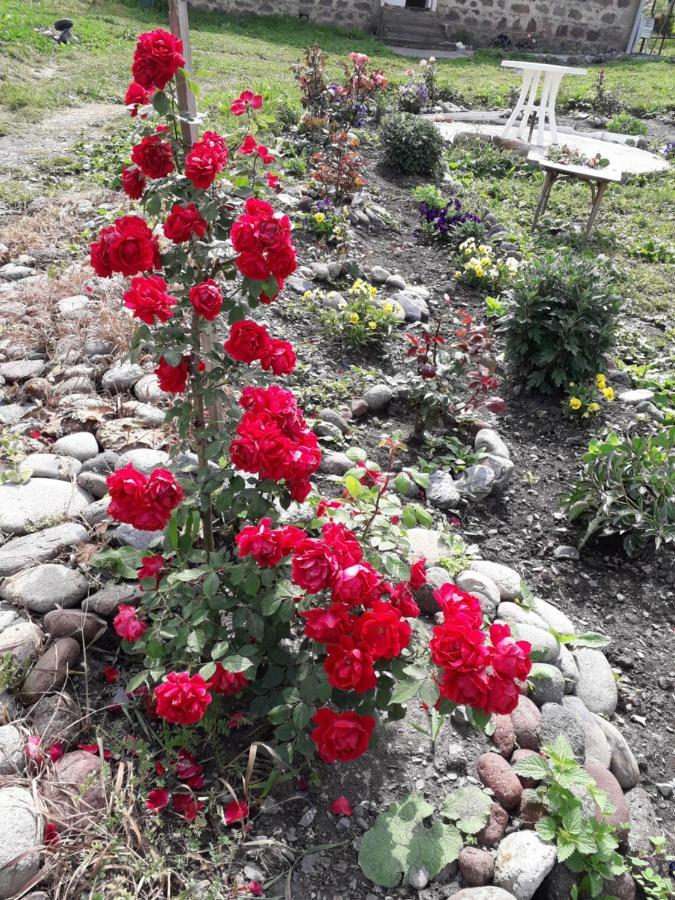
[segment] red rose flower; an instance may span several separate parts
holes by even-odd
[[[137,576],[139,583],[146,579],[155,579],[156,586],[158,586],[162,572],[164,568],[166,561],[162,555],[147,556],[142,558],[142,566],[138,571]]]
[[[296,256],[291,240],[291,223],[287,216],[276,217],[270,203],[250,197],[245,203],[244,212],[234,221],[230,235],[234,248],[238,255],[236,262],[239,271],[252,280],[265,281],[272,275],[280,282],[293,272],[297,266]]]
[[[323,666],[327,674],[329,683],[337,689],[347,691],[352,690],[358,693],[365,693],[377,686],[377,679],[373,667],[373,659],[364,646],[357,644],[351,637],[344,635],[337,642],[328,646],[327,653]]]
[[[60,842],[60,835],[57,827],[54,822],[48,821],[45,825],[43,835],[43,844],[47,847],[56,847]]]
[[[230,106],[230,112],[236,116],[241,116],[250,108],[256,110],[260,109],[263,104],[263,99],[262,95],[256,95],[250,90],[245,90],[240,95]]]
[[[225,808],[223,812],[223,818],[224,824],[228,826],[236,823],[245,820],[249,813],[248,806],[243,800],[232,800]]]
[[[373,602],[378,601],[382,591],[382,576],[367,562],[363,561],[338,572],[333,580],[332,589],[332,597],[335,602],[343,603],[349,606],[372,606]],[[401,618],[396,610],[396,617]]]
[[[237,267],[241,274],[250,279],[256,281],[265,281],[270,277],[271,271],[269,265],[264,256],[258,253],[246,252],[242,252],[237,258],[236,263]]]
[[[352,805],[348,799],[343,794],[330,803],[329,809],[330,813],[335,816],[347,817],[351,817],[353,813]]]
[[[141,171],[135,166],[130,167],[125,167],[122,172],[122,188],[129,198],[136,200],[141,198],[145,190],[147,182]]]
[[[240,155],[251,155],[256,152],[258,145],[254,137],[250,134],[248,134],[236,152]]]
[[[192,182],[196,188],[203,189],[209,188],[219,173],[227,164],[229,157],[229,151],[223,138],[215,132],[205,132],[200,140],[195,143],[187,155],[185,162],[185,174]]]
[[[400,583],[393,587],[386,584],[383,586],[389,597],[389,601],[401,614],[404,618],[418,618],[420,614],[420,609],[407,583]]]
[[[130,464],[108,475],[106,482],[111,498],[108,510],[110,517],[122,522],[129,522],[129,517],[133,516],[134,510],[144,504],[147,477]]]
[[[354,712],[337,713],[327,707],[317,710],[312,719],[316,726],[311,733],[311,738],[316,745],[320,757],[327,763],[338,761],[345,762],[357,759],[365,753],[376,724],[372,717]]]
[[[120,670],[114,667],[108,666],[103,667],[103,673],[106,683],[110,684],[114,684],[119,680],[120,674]]]
[[[163,227],[163,231],[166,237],[175,243],[180,243],[188,241],[194,235],[200,238],[204,237],[208,228],[207,222],[203,219],[194,203],[189,203],[185,205],[174,204]]]
[[[228,340],[224,345],[225,351],[235,360],[249,364],[262,358],[268,353],[271,343],[270,338],[265,327],[251,320],[245,320],[236,321],[231,327]]]
[[[495,623],[490,626],[490,638],[492,645],[490,663],[495,673],[507,679],[525,680],[529,674],[532,664],[530,656],[531,644],[526,641],[516,641],[512,638],[509,625]]]
[[[266,353],[261,358],[261,362],[262,368],[266,371],[272,370],[273,374],[277,376],[289,374],[295,370],[296,358],[292,345],[286,341],[273,339],[270,343]]]
[[[388,603],[378,600],[373,603],[371,609],[356,620],[353,631],[354,637],[367,647],[375,660],[397,658],[403,649],[408,646],[411,633],[410,625],[402,619],[400,613]]]
[[[484,670],[476,670],[464,671],[448,668],[443,673],[442,681],[439,685],[441,694],[454,703],[461,705],[467,705],[479,709],[485,709],[488,693],[488,676]]]
[[[189,299],[196,313],[208,321],[213,321],[221,310],[223,299],[221,291],[216,282],[211,278],[192,287],[189,292]]]
[[[275,189],[279,186],[279,176],[270,172],[266,173],[266,182],[268,187]]]
[[[117,634],[125,640],[132,643],[140,639],[149,626],[145,623],[138,619],[136,608],[125,604],[119,604],[116,615],[113,621],[113,626]]]
[[[458,624],[464,624],[470,628],[480,628],[483,620],[482,611],[478,598],[464,591],[452,584],[446,583],[434,592],[434,596],[442,610],[446,620],[451,620]]]
[[[90,245],[90,261],[97,275],[108,278],[115,272],[128,276],[132,276],[159,267],[160,261],[157,242],[145,221],[137,216],[122,216],[113,225],[102,229],[99,235],[99,240]]]
[[[193,822],[199,812],[203,807],[203,802],[196,800],[192,794],[184,793],[178,793],[173,795],[172,802],[172,807],[175,812],[180,815],[189,822]]]
[[[167,291],[168,286],[165,280],[159,276],[140,276],[132,279],[130,288],[124,294],[124,305],[133,311],[134,317],[150,325],[154,325],[156,320],[163,323],[169,320],[173,314],[173,308],[176,304],[176,300]]]
[[[144,87],[136,82],[132,82],[127,89],[124,101],[126,107],[131,107],[130,112],[131,117],[136,117],[140,106],[149,105],[152,101],[153,90],[148,90]]]
[[[132,162],[137,166],[146,177],[155,179],[164,177],[175,170],[172,147],[170,143],[163,141],[161,135],[153,134],[142,139],[140,143],[132,148],[131,155]]]
[[[271,519],[267,517],[261,520],[257,526],[248,526],[242,529],[236,537],[238,552],[240,558],[251,555],[259,566],[270,568],[276,566],[288,551],[284,546],[280,532],[271,528]]]
[[[132,65],[132,71],[135,81],[143,87],[162,90],[175,74],[177,70],[185,65],[182,41],[163,29],[158,29],[151,32],[147,32],[139,35],[137,42]]]
[[[188,672],[173,672],[168,674],[163,682],[154,689],[157,715],[170,723],[185,726],[196,724],[202,719],[212,699],[204,679],[199,675],[190,676]]]
[[[485,644],[485,635],[480,631],[452,621],[434,627],[433,634],[430,644],[432,658],[435,664],[442,667],[449,667],[463,670],[483,668],[486,664],[489,652]]]
[[[160,389],[165,392],[170,393],[180,393],[185,389],[190,373],[190,356],[183,356],[179,366],[172,366],[168,364],[163,356],[161,356],[157,367],[154,371],[158,379]]]
[[[422,558],[414,563],[410,567],[410,577],[409,582],[412,589],[417,590],[427,583],[426,570],[426,559]]]
[[[485,707],[488,712],[501,715],[508,715],[517,707],[520,694],[519,690],[513,680],[496,676],[488,676],[487,698]]]
[[[275,161],[276,158],[269,150],[265,145],[258,145],[256,149],[257,154],[265,165],[268,165]]]
[[[150,473],[146,490],[146,502],[163,511],[168,519],[173,509],[181,502],[183,494],[181,488],[170,471],[162,468],[157,468]]]
[[[316,608],[300,612],[300,616],[305,619],[305,633],[308,638],[320,643],[336,643],[340,637],[349,631],[353,618],[345,607],[339,604],[333,604],[326,609]]]
[[[241,693],[248,686],[248,681],[245,675],[241,672],[234,673],[227,670],[223,667],[221,663],[217,663],[214,675],[208,680],[207,685],[211,692],[228,696],[235,696]]]
[[[322,525],[322,536],[329,545],[334,556],[341,568],[346,568],[360,562],[363,557],[361,545],[355,534],[343,524],[330,521]]]
[[[292,582],[309,593],[317,593],[327,588],[332,582],[337,572],[337,563],[331,550],[325,541],[321,540],[308,538],[298,544],[295,548],[292,563]]]

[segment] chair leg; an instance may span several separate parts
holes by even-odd
[[[534,73],[530,71],[524,71],[523,76],[523,82],[518,100],[502,131],[500,135],[501,138],[507,138],[517,118],[523,109],[527,95],[532,79]]]
[[[552,84],[552,77],[550,72],[546,72],[544,79],[538,113],[538,125],[537,142],[538,146],[544,146],[544,141],[546,118]]]
[[[541,72],[535,71],[531,73],[531,83],[528,100],[523,113],[518,134],[519,139],[524,139],[524,135],[527,127],[527,122],[535,107],[540,79],[541,79]]]
[[[545,213],[553,184],[556,179],[556,173],[548,170],[545,175],[545,179],[535,212],[532,229],[534,231],[538,223],[540,217]]]

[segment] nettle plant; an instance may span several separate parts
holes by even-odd
[[[518,695],[514,680],[527,676],[530,646],[501,631],[486,638],[477,600],[448,585],[440,598],[446,611],[441,648],[416,647],[412,634],[417,608],[411,592],[424,581],[424,560],[409,568],[380,535],[382,497],[376,492],[370,513],[342,520],[340,507],[319,499],[310,525],[278,524],[284,510],[307,499],[321,456],[317,438],[307,425],[291,391],[265,383],[264,373],[280,377],[292,371],[296,359],[290,343],[272,337],[249,313],[278,299],[285,278],[297,267],[290,222],[261,197],[274,155],[256,141],[254,115],[263,99],[247,90],[230,107],[244,122],[243,134],[226,137],[209,130],[189,147],[178,138],[181,123],[175,80],[183,63],[181,42],[162,29],[139,36],[127,103],[139,127],[129,166],[122,175],[127,194],[139,200],[147,218],[126,214],[104,229],[91,247],[91,264],[101,278],[119,273],[132,279],[123,301],[141,323],[132,343],[132,354],[153,353],[160,387],[174,398],[167,418],[174,423],[182,451],[171,470],[156,469],[146,476],[128,465],[109,476],[110,516],[144,531],[164,531],[163,552],[144,556],[138,576],[144,589],[139,608],[121,605],[113,624],[140,668],[127,689],[139,692],[145,711],[171,725],[201,727],[223,735],[243,720],[272,728],[283,760],[300,754],[329,762],[353,760],[368,748],[378,715],[395,719],[404,713],[403,701],[424,686],[426,703],[465,703],[476,706],[478,721],[513,708]],[[237,697],[237,713],[230,715],[227,698]],[[400,679],[409,686],[396,695]],[[363,492],[357,479],[351,491]]]

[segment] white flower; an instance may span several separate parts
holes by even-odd
[[[518,271],[520,266],[520,262],[516,259],[512,257],[508,257],[505,262],[505,265],[508,271],[512,274]]]
[[[436,61],[435,57],[431,56],[430,58],[429,56],[428,63],[431,65],[435,63]]]
[[[465,45],[461,42],[456,42],[456,49],[462,51],[466,49]]]
[[[427,61],[426,59],[422,59],[419,63],[420,67],[424,67],[423,68],[427,66]]]

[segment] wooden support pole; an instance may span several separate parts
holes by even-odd
[[[182,116],[187,116],[191,121],[181,121],[181,130],[185,148],[189,149],[198,137],[198,129],[194,120],[196,116],[196,103],[195,98],[183,74],[179,72],[176,76],[176,83],[179,111]],[[169,25],[173,35],[181,39],[183,46],[183,55],[185,59],[185,70],[190,73],[193,71],[187,3],[187,0],[169,0]]]

